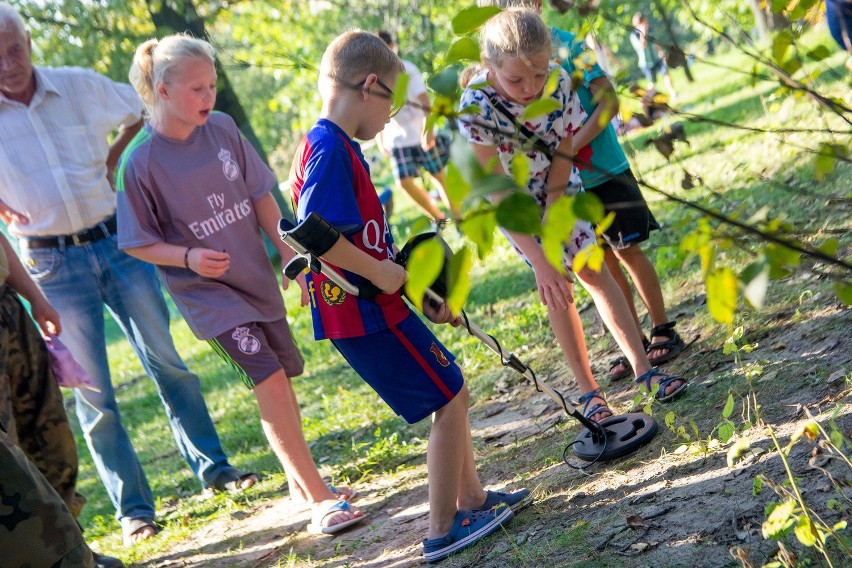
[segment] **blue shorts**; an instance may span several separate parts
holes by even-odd
[[[397,325],[386,330],[360,337],[330,340],[352,367],[398,415],[412,425],[429,416],[452,400],[464,385],[464,379],[460,368],[454,362],[455,358],[438,340],[425,324],[413,312]]]

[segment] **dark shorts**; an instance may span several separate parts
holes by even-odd
[[[439,133],[435,137],[435,145],[427,151],[423,150],[421,146],[415,146],[399,148],[393,148],[391,152],[391,166],[396,180],[419,177],[421,168],[432,174],[437,174],[441,172],[448,162],[451,139],[447,134]]]
[[[455,358],[437,339],[425,324],[412,312],[408,317],[396,326],[384,331],[360,337],[331,340],[334,345],[352,367],[398,415],[402,416],[408,423],[413,424],[429,416],[452,400],[464,385],[464,379],[460,368],[454,362]]]
[[[628,168],[624,172],[597,186],[585,190],[596,195],[602,202],[608,214],[612,210],[615,214],[615,218],[612,224],[603,235],[605,244],[615,250],[623,249],[647,240],[651,230],[659,230],[660,226],[649,209],[640,190],[632,171]]]
[[[292,336],[286,318],[271,322],[256,322],[244,324],[208,340],[213,349],[235,370],[246,386],[252,388],[282,368],[287,376],[291,378],[300,375],[304,370],[304,361]]]

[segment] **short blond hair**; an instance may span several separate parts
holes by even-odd
[[[323,84],[324,80],[329,80],[333,83],[352,84],[362,81],[370,74],[374,73],[381,78],[388,79],[404,71],[402,60],[377,35],[362,31],[350,31],[342,34],[332,41],[323,54],[320,66],[320,86],[321,94],[326,95]]]
[[[505,9],[514,7],[537,11],[541,9],[541,0],[477,0],[477,7],[489,7],[493,6]]]
[[[550,30],[537,13],[527,10],[515,8],[510,8],[497,14],[485,22],[480,32],[480,38],[481,56],[483,61],[499,67],[504,57],[529,57],[545,53],[550,57],[551,53],[551,34]]]
[[[215,65],[215,50],[208,42],[190,36],[186,34],[176,34],[166,37],[161,40],[153,39],[146,41],[137,48],[129,74],[129,79],[152,116],[156,116],[159,104],[159,99],[156,95],[157,85],[161,83],[168,84],[175,74],[177,66],[186,59],[200,59]]]

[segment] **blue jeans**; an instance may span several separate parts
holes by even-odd
[[[115,235],[86,245],[35,249],[21,248],[23,263],[61,317],[62,330],[61,339],[91,376],[101,392],[74,388],[77,414],[97,470],[117,511],[116,519],[154,518],[154,500],[147,480],[120,417],[108,365],[103,309],[104,303],[124,332],[146,371],[156,384],[180,451],[196,475],[205,486],[212,486],[216,478],[226,470],[231,469],[201,394],[199,378],[189,371],[177,352],[169,330],[169,315],[154,266],[135,259],[118,249]]]

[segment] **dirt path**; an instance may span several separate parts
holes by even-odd
[[[441,566],[673,566],[712,567],[740,565],[731,555],[732,549],[760,567],[779,546],[761,536],[765,505],[778,498],[767,485],[756,497],[753,493],[755,475],[760,474],[779,483],[785,479],[783,466],[764,430],[756,427],[737,433],[751,440],[752,452],[733,469],[726,466],[725,449],[696,453],[694,444],[679,453],[674,434],[662,424],[667,407],[654,410],[661,431],[650,445],[631,457],[581,473],[561,463],[562,449],[579,431],[548,399],[525,384],[508,384],[505,393],[472,408],[472,425],[479,455],[483,458],[483,482],[495,488],[522,483],[535,491],[536,503],[518,515],[508,528],[508,537],[493,536],[471,551],[445,561]],[[142,565],[149,567],[303,566],[396,567],[423,565],[420,543],[427,528],[425,469],[420,462],[401,474],[379,478],[358,487],[362,495],[357,504],[370,515],[370,522],[336,537],[311,537],[302,530],[310,517],[284,496],[251,504],[229,515],[224,515],[192,534],[167,553]],[[834,421],[848,437],[852,432],[849,377],[852,363],[851,313],[830,302],[803,322],[776,312],[774,325],[766,325],[757,350],[748,357],[764,367],[754,383],[764,419],[774,425],[783,444],[806,418],[805,406],[824,423],[830,410],[842,405]],[[693,418],[705,438],[719,420],[728,389],[739,401],[749,393],[744,382],[732,375],[733,361],[722,355],[719,340],[699,342],[670,367],[693,379],[686,400],[670,407],[686,416],[678,416],[678,423]],[[840,464],[825,460],[817,445],[799,442],[789,456],[806,502],[830,524],[849,517],[852,480]],[[608,386],[610,402],[626,411],[635,392],[628,381]],[[819,468],[824,469],[847,487],[839,490]],[[739,402],[732,418],[740,424],[742,408]],[[715,405],[711,409],[695,404],[703,398]]]

